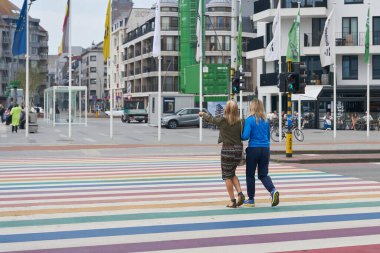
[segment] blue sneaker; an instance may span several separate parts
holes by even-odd
[[[249,200],[245,200],[243,206],[248,207],[255,207],[255,204],[254,199],[247,199]]]
[[[271,199],[272,199],[271,203],[272,207],[276,206],[280,203],[280,199],[279,198],[280,194],[275,188],[273,191],[272,189],[271,195]]]

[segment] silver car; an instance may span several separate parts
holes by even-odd
[[[161,125],[166,127],[170,129],[174,129],[178,127],[179,126],[199,126],[199,116],[198,114],[200,110],[199,108],[184,108],[179,110],[175,113],[173,115],[165,116],[161,118]],[[201,110],[206,113],[210,113],[204,108]]]

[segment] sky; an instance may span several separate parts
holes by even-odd
[[[72,10],[72,46],[90,47],[93,42],[97,43],[103,40],[104,34],[104,28],[106,9],[108,0],[71,0]],[[44,29],[48,31],[49,35],[49,54],[58,54],[58,48],[62,38],[62,28],[67,0],[36,0],[31,7],[29,15],[34,18],[40,19],[40,23]],[[134,7],[139,8],[150,8],[157,0],[134,0]],[[9,0],[21,9],[24,0]]]

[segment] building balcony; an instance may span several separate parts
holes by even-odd
[[[2,43],[5,44],[9,44],[10,42],[10,37],[6,36],[2,37]]]
[[[40,47],[48,47],[48,42],[46,41],[40,41],[39,44]]]
[[[264,37],[262,36],[260,37],[258,37],[251,40],[247,46],[247,50],[246,57],[247,59],[264,58],[265,56],[265,50]]]
[[[272,22],[276,12],[278,0],[259,0],[254,3],[254,9],[253,22]],[[302,17],[314,18],[318,18],[327,17],[327,0],[301,0],[301,7]],[[286,19],[287,18],[293,18],[297,15],[298,7],[297,0],[281,0],[281,17]]]

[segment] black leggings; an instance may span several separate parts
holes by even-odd
[[[12,132],[14,132],[14,130],[17,134],[18,126],[12,126]]]

